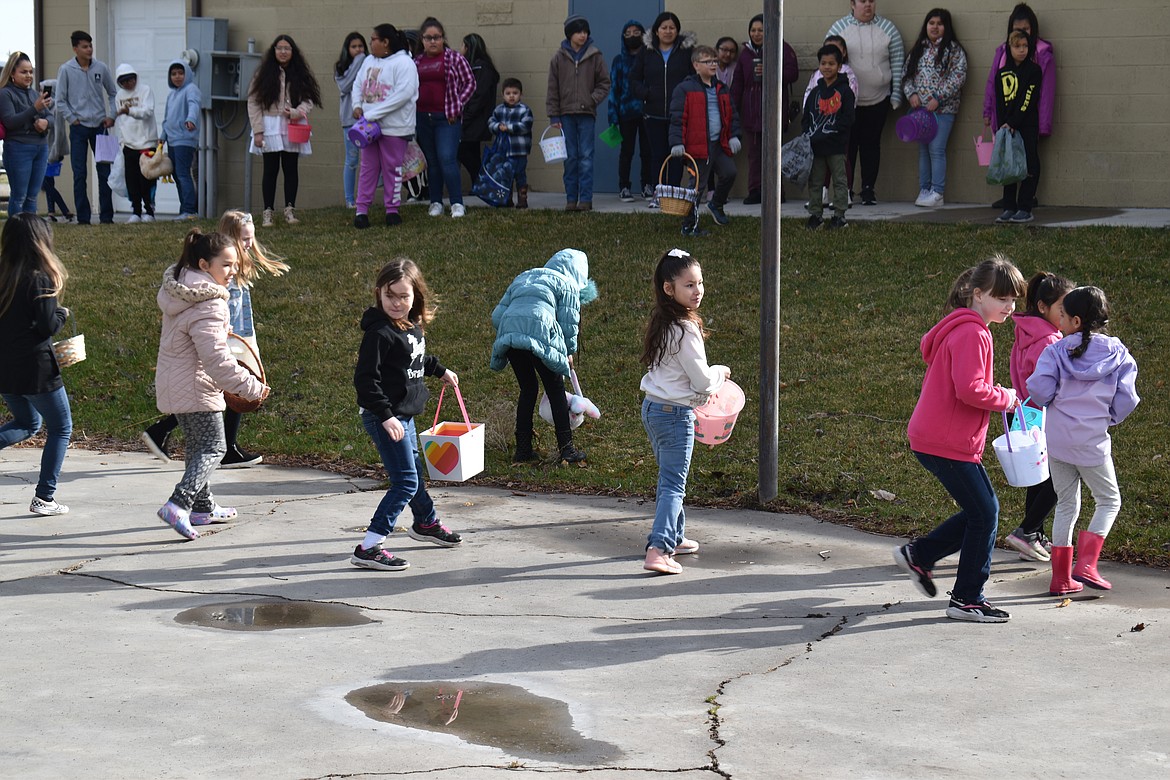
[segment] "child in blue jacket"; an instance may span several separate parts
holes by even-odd
[[[585,253],[574,249],[562,249],[542,267],[530,269],[517,276],[507,289],[492,315],[492,323],[498,333],[493,345],[490,367],[498,371],[511,364],[520,388],[516,417],[516,448],[514,462],[520,463],[540,460],[533,448],[533,416],[539,391],[538,376],[548,396],[556,432],[559,460],[571,463],[584,462],[587,453],[574,447],[563,376],[570,372],[577,349],[581,306],[597,298],[596,284],[588,278],[588,259]]]
[[[195,183],[191,172],[198,143],[200,124],[201,91],[195,83],[193,71],[183,60],[174,60],[168,68],[168,84],[169,88],[158,140],[168,145],[168,152],[175,169],[174,173],[180,201],[180,219],[193,219],[197,217],[198,207]]]

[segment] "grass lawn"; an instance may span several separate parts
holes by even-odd
[[[755,506],[758,447],[759,220],[741,218],[705,239],[682,239],[677,219],[655,214],[622,215],[472,210],[464,220],[429,219],[421,208],[409,207],[401,228],[355,231],[341,208],[303,212],[301,226],[261,229],[260,238],[294,266],[289,276],[260,279],[253,292],[257,329],[274,395],[261,411],[245,419],[241,443],[277,462],[281,456],[344,469],[368,468],[378,460],[358,421],[351,380],[362,310],[372,302],[371,280],[384,260],[406,254],[418,262],[441,300],[438,318],[428,331],[428,349],[459,374],[471,417],[488,424],[487,467],[478,484],[652,496],[658,472],[639,419],[640,339],[650,300],[649,283],[656,257],[679,244],[702,260],[708,293],[702,311],[711,332],[707,350],[711,361],[729,364],[749,401],[728,444],[696,450],[688,492],[693,501]],[[938,317],[950,284],[959,271],[997,250],[1011,255],[1026,275],[1044,268],[1105,289],[1113,305],[1112,333],[1125,341],[1139,361],[1141,406],[1114,434],[1115,456],[1125,504],[1106,548],[1116,558],[1168,565],[1167,432],[1165,339],[1170,330],[1170,236],[1166,231],[1116,228],[1030,229],[938,225],[853,223],[846,233],[809,233],[798,221],[783,226],[780,475],[780,497],[769,509],[794,508],[877,530],[906,535],[926,531],[950,511],[950,499],[909,453],[904,432],[924,374],[917,342]],[[152,382],[160,319],[154,297],[163,269],[177,258],[186,223],[57,229],[57,250],[72,273],[64,301],[73,308],[87,340],[88,360],[66,371],[78,441],[116,439],[135,446],[139,431],[156,416]],[[509,465],[516,389],[511,372],[490,372],[491,310],[512,278],[565,246],[586,250],[601,297],[583,310],[579,372],[585,393],[603,410],[601,420],[587,421],[575,438],[590,454],[587,468]],[[989,448],[986,462],[1002,502],[1001,533],[1013,529],[1022,515],[1023,489],[1008,488]],[[998,378],[1006,385],[1011,326],[994,326]],[[538,450],[554,451],[552,429],[538,420]],[[434,400],[418,427],[430,426]],[[444,404],[444,419],[459,415]]]

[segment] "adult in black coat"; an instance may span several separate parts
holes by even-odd
[[[463,38],[462,53],[470,64],[476,81],[476,88],[464,107],[461,140],[458,151],[458,161],[468,172],[473,182],[478,174],[481,161],[481,142],[492,140],[488,128],[488,121],[496,105],[496,91],[500,76],[487,50],[485,41],[479,34],[471,33]]]
[[[644,124],[651,148],[652,172],[656,175],[670,151],[669,134],[671,120],[669,110],[671,97],[676,86],[694,72],[690,58],[695,41],[692,35],[681,34],[681,23],[674,13],[667,11],[658,15],[647,34],[648,40],[636,60],[630,75],[630,88],[634,95],[643,100]],[[682,162],[671,161],[667,182],[677,185],[681,177]]]

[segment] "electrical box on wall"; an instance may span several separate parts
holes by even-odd
[[[209,61],[210,80],[209,89],[205,90],[201,87],[205,100],[220,101],[247,101],[248,89],[261,60],[261,55],[253,53],[216,51],[209,54]]]

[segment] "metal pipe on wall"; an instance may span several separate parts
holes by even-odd
[[[778,496],[778,458],[780,355],[780,149],[782,141],[784,103],[781,83],[783,46],[783,0],[764,0],[765,33],[763,86],[762,179],[760,274],[760,386],[758,499],[763,504]]]

